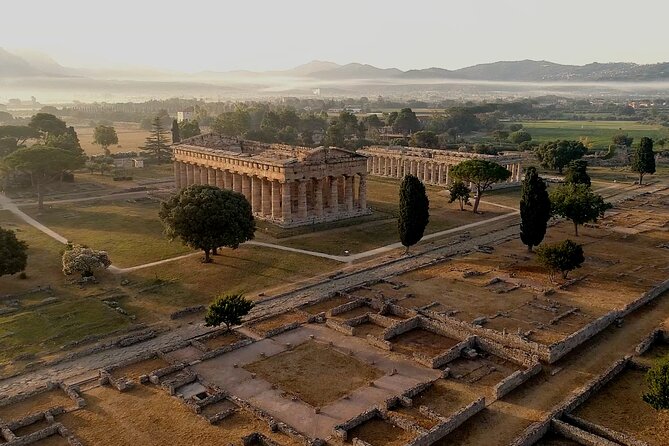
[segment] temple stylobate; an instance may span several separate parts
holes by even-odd
[[[251,204],[254,215],[258,218],[271,221],[283,227],[290,227],[337,220],[368,214],[366,195],[367,156],[337,148],[310,148],[242,140],[211,133],[188,138],[173,146],[175,184],[178,189],[195,184],[208,184],[242,193]]]
[[[510,154],[490,155],[465,152],[395,146],[373,146],[359,151],[359,153],[367,156],[367,171],[370,175],[395,178],[401,178],[408,174],[414,175],[427,184],[447,186],[453,181],[450,172],[452,167],[468,159],[483,159],[495,162],[503,166],[512,173],[505,183],[494,184],[495,188],[518,185],[522,178],[521,158],[516,154]]]

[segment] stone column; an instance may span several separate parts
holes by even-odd
[[[177,191],[181,189],[183,187],[181,183],[180,166],[181,163],[178,161],[174,161],[173,164],[174,179],[175,183],[175,188]]]
[[[358,193],[358,198],[359,196],[358,203],[359,207],[362,211],[366,211],[367,207],[366,198],[366,180],[367,176],[363,174],[360,174],[359,188]]]
[[[427,184],[430,180],[430,175],[431,167],[430,163],[426,162],[424,166],[423,182]]]
[[[212,168],[208,168],[208,184],[212,186],[216,186],[216,169]]]
[[[215,172],[216,187],[223,189],[225,188],[224,179],[224,173],[222,170],[218,169]]]
[[[314,187],[315,201],[314,205],[314,209],[315,215],[319,218],[323,216],[323,180],[324,179],[320,178],[315,180]]]
[[[272,213],[272,183],[267,179],[261,179],[262,187],[262,209],[261,214],[264,216],[270,216]]]
[[[197,165],[193,165],[193,182],[192,184],[196,185],[200,185],[201,183],[200,167]]]
[[[252,212],[256,214],[262,212],[262,180],[256,176],[252,176],[251,179],[251,196]]]
[[[184,163],[180,163],[179,166],[179,173],[181,185],[182,189],[188,186],[187,177],[187,165]]]
[[[345,176],[345,190],[344,194],[345,198],[346,210],[349,213],[353,211],[354,196],[353,195],[353,186],[354,176]]]
[[[437,180],[438,176],[439,165],[435,163],[432,163],[431,170],[431,176],[430,180],[432,184],[437,184]]]
[[[330,213],[335,214],[339,212],[338,199],[338,181],[336,177],[330,177],[330,201],[329,199],[330,204],[329,209]]]
[[[200,184],[203,185],[207,185],[208,183],[208,168],[204,166],[200,166]]]
[[[271,206],[272,204],[271,210],[271,214],[273,219],[277,220],[281,219],[282,214],[281,213],[281,184],[277,181],[272,181],[271,184]]]
[[[186,186],[190,186],[194,184],[194,172],[193,165],[191,164],[186,164]]]
[[[307,218],[307,198],[306,194],[307,186],[306,180],[298,181],[298,217],[301,221]]]
[[[292,221],[292,210],[291,183],[287,181],[281,184],[282,208],[282,213],[281,218],[283,222],[287,223]]]
[[[228,170],[224,170],[223,173],[224,187],[225,189],[234,190],[233,187],[233,173]]]
[[[443,164],[439,164],[438,167],[438,184],[442,184],[443,180]]]
[[[237,173],[232,173],[232,180],[233,190],[238,193],[242,193],[242,175]]]
[[[373,169],[373,157],[369,157],[368,159],[367,157],[367,171],[368,173],[372,173]]]
[[[516,181],[518,182],[522,181],[522,164],[519,162],[517,165],[517,174]]]
[[[241,174],[241,181],[242,193],[250,203],[252,202],[251,189],[251,177],[245,174]]]
[[[450,181],[449,174],[450,169],[450,165],[447,164],[445,167],[446,167],[445,179],[445,183],[448,185]]]

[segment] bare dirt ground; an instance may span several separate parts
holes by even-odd
[[[560,435],[552,432],[547,433],[540,441],[535,444],[535,446],[580,446],[580,444],[572,440],[567,439]]]
[[[411,355],[415,352],[423,353],[429,356],[434,356],[447,350],[456,345],[459,341],[443,336],[437,334],[421,328],[418,328],[404,333],[391,339],[394,351],[406,354]]]
[[[34,396],[10,405],[0,407],[0,419],[6,422],[19,419],[31,414],[57,406],[70,407],[74,405],[73,401],[61,390],[58,388],[50,391],[41,393]]]
[[[476,389],[486,390],[493,387],[502,380],[521,368],[515,364],[493,355],[479,350],[479,356],[473,359],[461,357],[447,364],[450,369],[450,375],[455,380],[467,384]]]
[[[669,411],[665,410],[657,411],[643,401],[642,396],[646,389],[644,371],[632,369],[626,369],[576,410],[574,414],[587,420],[621,432],[627,433],[638,439],[654,445],[669,445]]]
[[[96,387],[86,392],[84,396],[87,402],[86,408],[63,415],[59,420],[75,435],[88,445],[105,446],[163,445],[168,444],[215,446],[232,442],[236,445],[241,445],[240,438],[253,432],[261,432],[283,445],[291,445],[295,444],[291,439],[283,434],[271,433],[267,425],[244,413],[235,414],[215,426],[190,411],[176,399],[169,396],[162,390],[151,387],[140,386],[129,392],[121,393],[106,387]]]
[[[69,442],[65,438],[58,435],[53,435],[51,436],[32,444],[35,446],[69,446]]]
[[[450,416],[458,410],[477,399],[478,395],[469,387],[453,380],[445,379],[439,379],[429,388],[417,396],[414,400],[414,407],[418,407],[423,405],[446,417]]]
[[[205,340],[201,341],[206,347],[212,350],[222,347],[234,344],[242,339],[242,337],[236,333],[231,331]]]
[[[114,369],[111,373],[113,377],[118,378],[125,377],[131,379],[137,379],[141,376],[161,368],[166,367],[170,364],[163,359],[158,357],[155,357],[150,359],[134,363],[127,366]]]
[[[308,342],[298,346],[291,350],[245,366],[248,371],[256,373],[261,377],[276,385],[281,389],[298,396],[302,400],[315,407],[320,407],[332,402],[382,376],[382,372],[374,368],[323,344],[315,342]]]
[[[296,322],[301,323],[306,322],[308,315],[302,311],[296,310],[294,311],[290,311],[271,318],[260,321],[260,322],[249,325],[249,328],[263,337],[268,331]]]
[[[301,309],[311,314],[316,314],[327,311],[331,309],[344,304],[351,300],[347,297],[343,296],[339,296],[334,298],[324,300],[320,302],[302,307]]]
[[[373,446],[402,446],[415,437],[415,435],[397,427],[379,418],[374,418],[349,431],[348,438],[358,438],[368,443]]]

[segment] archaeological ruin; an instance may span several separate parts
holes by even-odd
[[[367,158],[363,155],[337,148],[310,148],[277,144],[268,144],[225,137],[217,134],[205,134],[184,140],[173,148],[175,181],[177,190],[195,184],[208,184],[242,193],[250,202],[255,216],[283,227],[291,227],[338,220],[368,214],[366,194]]]
[[[512,173],[506,183],[496,184],[496,188],[518,185],[522,178],[521,158],[517,154],[509,155],[505,154],[495,155],[490,155],[433,149],[396,146],[374,146],[356,152],[367,156],[367,173],[374,176],[394,178],[401,178],[408,174],[414,175],[427,184],[446,186],[452,182],[450,175],[450,168],[468,159],[483,159],[495,162],[505,167]]]

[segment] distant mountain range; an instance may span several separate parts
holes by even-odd
[[[503,61],[476,65],[456,70],[449,70],[436,67],[403,71],[396,68],[379,68],[368,64],[352,63],[342,65],[325,61],[313,61],[288,70],[259,72],[247,71],[237,71],[219,72],[209,71],[192,74],[178,73],[153,69],[86,69],[63,67],[46,54],[31,52],[10,52],[0,48],[0,78],[14,78],[37,77],[54,78],[71,77],[75,78],[157,80],[178,77],[181,81],[224,80],[247,78],[251,79],[272,77],[283,78],[302,78],[318,81],[380,80],[387,79],[399,83],[426,80],[454,80],[508,82],[621,82],[669,80],[669,63],[642,65],[631,63],[593,63],[581,66],[573,65],[563,65],[546,61],[525,60],[519,61]]]

